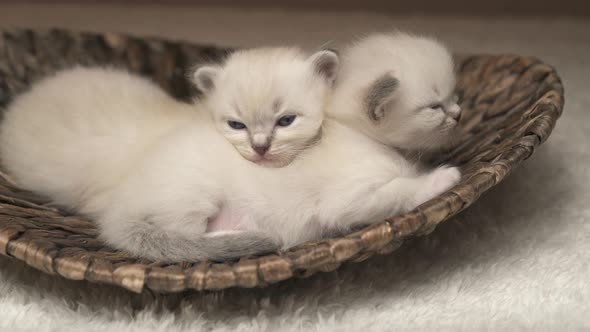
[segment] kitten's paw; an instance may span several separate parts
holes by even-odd
[[[452,167],[444,166],[434,170],[433,172],[427,175],[425,184],[419,192],[417,196],[417,203],[421,204],[447,191],[459,182],[461,178],[461,173],[457,167]]]
[[[451,188],[461,180],[461,174],[458,168],[456,167],[443,166],[435,170],[428,176],[429,178],[430,191],[433,193],[433,197],[441,194],[445,192]]]

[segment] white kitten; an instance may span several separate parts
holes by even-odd
[[[460,109],[454,96],[455,80],[453,60],[449,52],[443,45],[432,39],[413,36],[403,33],[373,35],[359,41],[342,53],[342,64],[332,105],[329,110],[329,116],[336,117],[387,145],[407,150],[436,148],[446,144],[451,137],[460,116]]]
[[[327,50],[321,51],[307,58],[296,48],[262,48],[234,52],[222,66],[205,66],[197,69],[194,75],[195,84],[204,92],[206,97],[204,101],[208,109],[212,111],[218,130],[237,150],[243,157],[260,165],[271,167],[281,167],[287,165],[302,151],[317,141],[320,137],[325,105],[321,101],[326,100],[336,75],[338,56],[333,51]]]
[[[359,41],[344,51],[342,55],[342,62],[331,103],[327,110],[328,117],[336,119],[386,145],[404,151],[427,150],[435,149],[448,143],[453,136],[461,114],[455,93],[455,78],[453,58],[445,46],[433,39],[398,32],[390,34],[374,34]],[[417,201],[424,201],[438,193],[445,191],[460,180],[460,173],[457,167],[444,166],[425,174],[433,181],[420,183],[421,189],[415,188],[421,198]],[[422,165],[415,163],[405,164],[416,174],[421,173]],[[400,153],[396,158],[404,159]]]
[[[208,221],[219,213],[219,191],[240,183],[240,178],[227,185],[234,172],[260,167],[243,159],[229,143],[217,133],[210,116],[204,116],[201,104],[195,105],[197,112],[191,106],[177,102],[147,80],[116,70],[76,68],[62,72],[35,84],[31,90],[20,96],[10,105],[1,128],[0,143],[3,165],[22,187],[52,198],[55,203],[95,218],[99,224],[102,238],[114,247],[127,249],[135,255],[166,259],[192,259],[241,255],[277,248],[277,244],[266,236],[255,232],[216,232],[214,237],[204,233]],[[254,78],[231,68],[220,69],[218,73],[229,82],[236,81],[253,88],[250,98],[234,98],[238,102],[252,102],[243,106],[264,105],[267,100],[281,101],[281,106],[294,110],[299,118],[291,127],[305,131],[303,135],[288,130],[275,136],[279,137],[281,149],[273,162],[287,163],[302,149],[316,139],[323,116],[321,112],[327,93],[334,79],[339,57],[332,51],[321,51],[306,59],[295,50],[270,49],[262,52],[254,51],[239,52],[227,62],[231,65],[237,61],[246,67],[253,67]],[[179,151],[177,147],[187,147],[182,143],[166,147],[165,152],[157,152],[164,138],[182,127],[194,131],[190,149]],[[225,91],[216,78],[207,93]],[[151,168],[151,162],[158,173],[142,174],[141,168]],[[265,115],[268,110],[248,108],[249,112]],[[243,171],[245,177],[255,179],[257,175]],[[176,151],[172,159],[165,160],[169,151]],[[199,84],[203,83],[202,71],[196,77]],[[226,200],[232,200],[232,193],[228,191]],[[285,81],[298,88],[289,89]],[[250,52],[257,53],[257,57],[249,57]],[[160,183],[155,188],[149,185],[155,182]],[[293,151],[288,151],[289,144],[293,144]],[[256,79],[267,84],[255,84]]]
[[[34,84],[31,90],[17,97],[4,114],[4,119],[0,128],[0,154],[3,165],[22,188],[34,191],[50,198],[57,204],[87,213],[95,211],[98,198],[118,185],[135,164],[162,135],[186,121],[194,111],[187,106],[183,106],[167,95],[153,83],[125,72],[112,69],[88,68],[79,67],[57,73]]]

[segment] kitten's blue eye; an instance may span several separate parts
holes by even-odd
[[[286,127],[292,124],[296,117],[296,115],[285,115],[287,116],[283,116],[277,121],[277,125],[279,126]]]
[[[246,124],[245,126],[243,123],[236,121],[232,121],[230,120],[227,122],[229,126],[233,129],[238,130],[242,130],[246,128]]]

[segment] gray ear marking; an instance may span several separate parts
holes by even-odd
[[[375,80],[369,88],[365,102],[367,109],[368,115],[373,121],[378,122],[385,117],[384,105],[399,86],[399,80],[391,75],[390,73],[386,73]]]
[[[220,68],[216,66],[203,66],[198,68],[193,72],[192,76],[192,80],[195,85],[200,91],[204,93],[208,93],[212,91],[215,87],[215,80],[219,72]]]
[[[314,67],[315,72],[323,77],[331,84],[333,84],[335,80],[337,75],[340,62],[338,52],[334,50],[330,49],[324,49],[313,54],[310,58]]]

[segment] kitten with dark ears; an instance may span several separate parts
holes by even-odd
[[[461,115],[461,111],[455,93],[455,78],[453,58],[445,46],[431,38],[414,36],[406,33],[398,32],[390,34],[374,34],[358,41],[343,51],[341,65],[331,104],[327,110],[327,116],[359,131],[385,145],[401,151],[396,158],[404,159],[404,153],[435,150],[447,144],[452,138]],[[416,174],[423,174],[429,181],[417,182],[416,192],[422,192],[424,197],[445,191],[460,181],[460,170],[456,167],[443,166],[427,172],[420,171],[424,165],[409,162],[407,166]]]
[[[92,218],[98,223],[101,238],[109,244],[138,256],[166,260],[188,260],[233,257],[278,249],[281,238],[272,238],[261,229],[250,227],[249,221],[257,216],[246,208],[256,211],[260,179],[275,173],[243,158],[247,158],[265,166],[284,166],[318,139],[323,118],[323,107],[333,84],[339,58],[335,52],[324,50],[307,57],[297,49],[266,49],[236,52],[220,67],[203,67],[195,72],[194,81],[209,96],[204,104],[187,105],[174,100],[152,82],[126,72],[112,69],[79,67],[62,71],[35,83],[30,90],[17,97],[7,110],[0,129],[0,150],[3,165],[21,187],[51,198],[55,204]],[[254,148],[258,157],[251,155]]]
[[[356,42],[342,53],[342,64],[336,88],[328,114],[352,126],[388,146],[406,150],[428,150],[435,149],[447,143],[452,137],[461,114],[454,91],[455,87],[455,79],[453,59],[449,52],[441,43],[429,38],[414,36],[399,32],[391,34],[375,34]]]
[[[281,167],[290,163],[299,153],[315,143],[321,136],[321,126],[324,116],[325,103],[335,78],[339,59],[336,53],[330,50],[320,51],[307,58],[297,48],[260,48],[234,52],[223,65],[202,66],[195,71],[193,78],[196,85],[205,95],[204,103],[212,113],[218,130],[236,149],[245,158],[257,164],[269,167]]]

